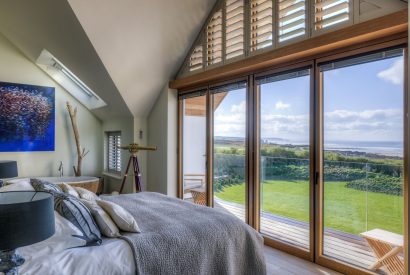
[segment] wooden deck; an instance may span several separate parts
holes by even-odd
[[[343,261],[365,268],[375,262],[376,260],[371,249],[363,238],[359,236],[331,229],[325,229],[324,244],[324,254]],[[266,212],[261,212],[261,233],[269,236],[274,239],[307,249],[309,248],[309,227],[308,223],[295,220],[271,214]],[[241,205],[216,199],[215,200],[216,207],[222,207],[242,220],[244,220],[245,214],[245,208]]]

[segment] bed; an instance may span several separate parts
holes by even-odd
[[[255,230],[227,212],[217,210],[172,198],[157,193],[143,192],[143,193],[109,196],[101,196],[102,199],[116,203],[128,210],[134,217],[141,229],[141,233],[130,233],[122,232],[121,238],[105,238],[100,246],[82,247],[85,243],[79,243],[78,239],[71,236],[81,234],[76,227],[56,213],[56,234],[49,239],[37,244],[19,249],[26,261],[20,268],[21,274],[197,274],[266,274],[266,269],[263,251],[263,238]]]

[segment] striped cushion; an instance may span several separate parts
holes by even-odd
[[[82,231],[84,235],[83,237],[87,242],[87,246],[95,245],[99,245],[102,243],[101,234],[88,208],[78,199],[73,196],[62,193],[54,193],[54,207],[57,212],[72,223]]]
[[[35,179],[30,179],[30,182],[33,187],[35,190],[36,191],[40,191],[52,193],[52,194],[57,193],[61,193],[63,192],[62,189],[55,184],[39,179],[33,178]]]

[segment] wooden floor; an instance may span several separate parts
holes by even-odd
[[[317,275],[324,274],[328,275],[341,274],[326,268],[313,263],[274,249],[265,245],[265,257],[267,268],[267,275],[285,275],[289,274],[306,275]]]
[[[365,240],[359,236],[346,233],[337,230],[325,229],[324,244],[324,254],[361,267],[366,268],[376,261],[372,251]],[[264,212],[261,212],[261,225],[260,230],[264,235],[268,235],[274,239],[307,249],[309,248],[309,232],[308,223],[298,221]],[[222,207],[244,221],[245,213],[244,206],[237,204],[228,202],[217,199],[215,200],[217,207]]]

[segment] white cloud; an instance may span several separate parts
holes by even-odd
[[[246,110],[246,103],[245,101],[241,101],[238,105],[235,105],[235,104],[231,106],[231,112],[234,113],[241,112],[245,112]]]
[[[325,113],[325,133],[329,141],[330,140],[347,139],[376,140],[400,140],[403,133],[403,114],[401,109],[377,109],[375,110],[354,111],[344,110],[337,110]]]
[[[286,104],[281,101],[278,101],[275,106],[276,109],[281,110],[288,109],[290,106],[290,104]]]
[[[385,70],[378,73],[377,76],[385,81],[389,82],[395,85],[401,85],[403,82],[404,70],[403,65],[403,61],[401,60],[397,60],[391,67]]]
[[[325,113],[325,135],[327,140],[365,140],[369,141],[374,140],[401,140],[403,133],[403,113],[401,109],[378,109],[374,110],[353,111],[349,110],[337,110]],[[262,115],[261,130],[262,137],[278,138],[282,138],[294,140],[308,139],[309,135],[309,115],[285,115],[275,112]],[[233,112],[216,114],[214,118],[215,122],[214,132],[216,136],[239,136],[244,137],[246,129],[246,117],[244,111],[239,112],[242,103],[233,108],[231,108]]]

